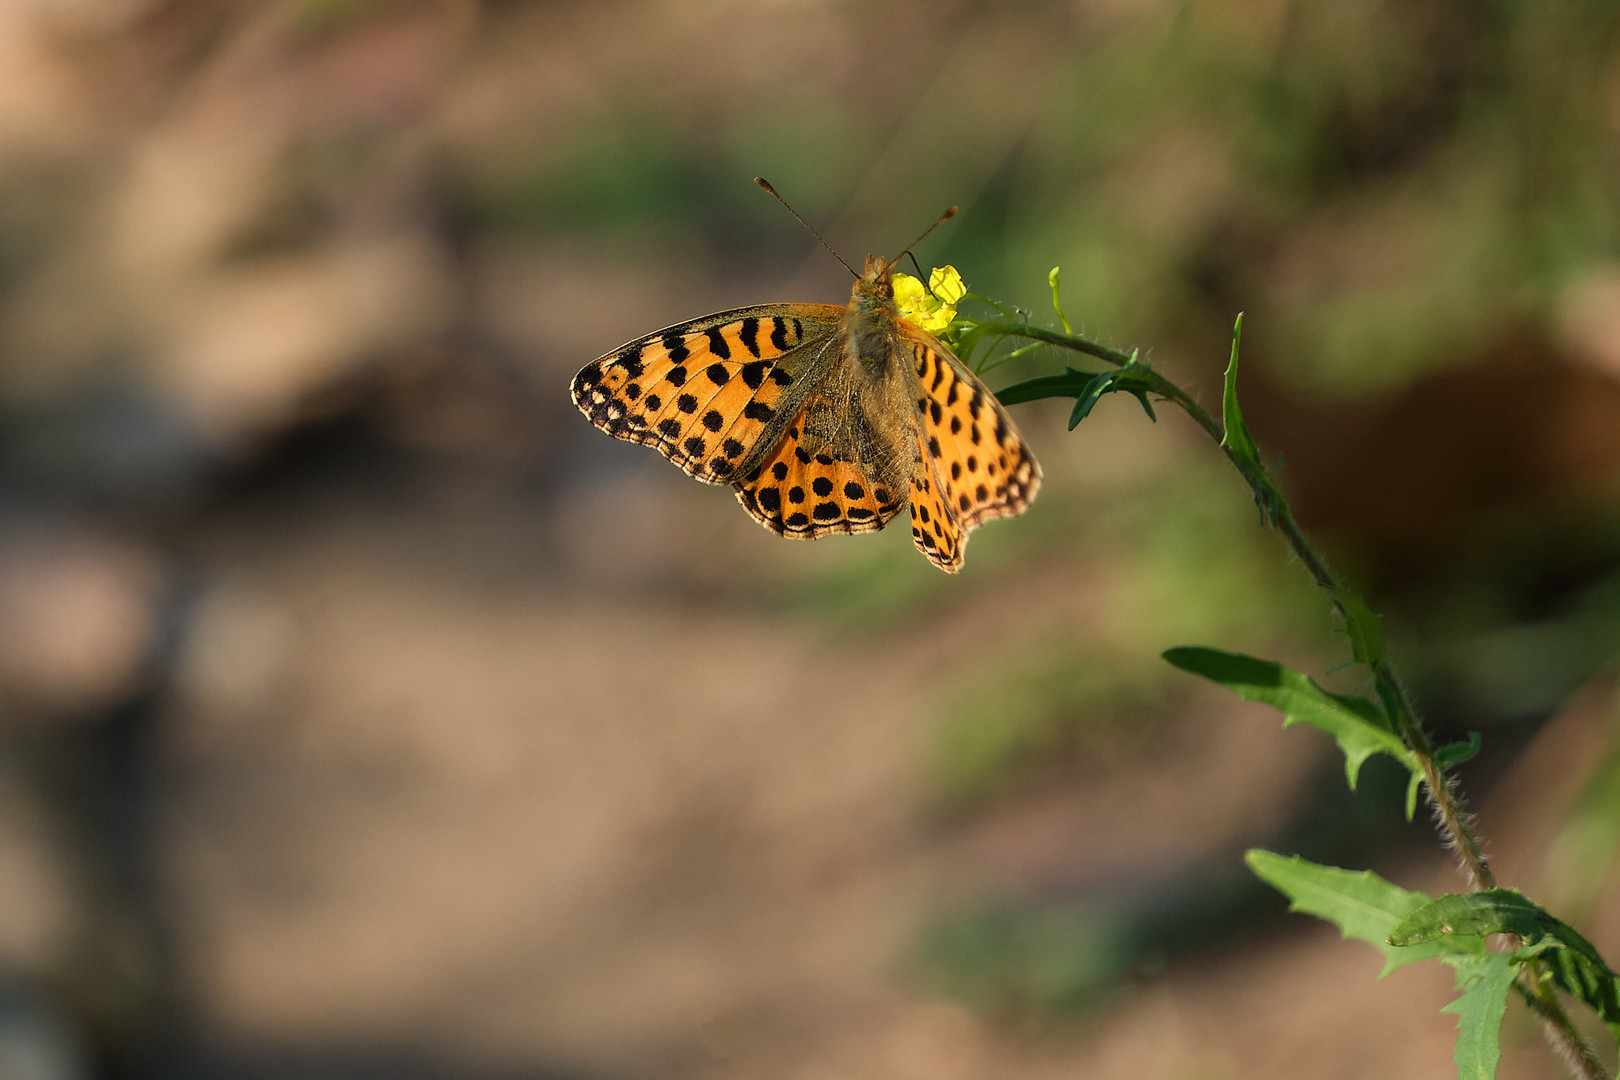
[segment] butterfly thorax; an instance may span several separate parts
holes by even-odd
[[[851,352],[870,373],[879,374],[887,367],[894,355],[896,315],[891,265],[881,257],[870,255],[866,258],[865,273],[853,284],[849,308],[848,329]]]

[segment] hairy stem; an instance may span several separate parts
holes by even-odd
[[[1421,727],[1405,685],[1387,658],[1371,663],[1375,684],[1402,738],[1416,759],[1439,833],[1456,855],[1472,892],[1496,888],[1496,883],[1456,784],[1436,759],[1433,744]],[[1344,606],[1345,588],[1296,521],[1286,499],[1263,469],[1225,446],[1223,426],[1182,388],[1149,367],[1140,373],[1151,385],[1152,393],[1179,406],[1220,447],[1254,493],[1258,505],[1318,585],[1331,594],[1342,615],[1350,617]],[[1540,965],[1533,961],[1523,966],[1519,980],[1521,992],[1540,1020],[1549,1042],[1579,1080],[1606,1080],[1605,1070],[1571,1023],[1550,985],[1540,977]],[[1132,356],[1071,334],[1009,322],[982,325],[994,332],[1054,344],[1122,367],[1133,362]],[[1092,374],[1072,371],[1021,383],[999,397],[1007,404],[1057,396],[1079,396]]]

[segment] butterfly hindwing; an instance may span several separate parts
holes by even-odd
[[[573,399],[593,424],[617,438],[654,447],[691,476],[712,483],[730,482],[767,432],[782,430],[778,412],[804,396],[792,390],[819,344],[830,340],[845,311],[833,305],[788,304],[732,310],[676,325],[626,344],[583,368],[572,383]]]
[[[912,495],[914,538],[922,552],[944,569],[953,570],[961,565],[967,534],[988,519],[1020,514],[1027,508],[1041,484],[1040,470],[1004,409],[991,392],[937,340],[922,332],[905,326],[901,333],[914,365],[918,389],[916,401],[921,464]]]
[[[761,524],[780,535],[809,539],[832,533],[849,534],[879,530],[901,509],[899,493],[891,483],[885,482],[877,470],[830,444],[811,454],[804,430],[808,408],[796,418],[770,456],[737,485],[739,503]]]

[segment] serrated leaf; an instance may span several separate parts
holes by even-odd
[[[1557,985],[1592,1009],[1613,1030],[1620,1029],[1620,979],[1598,952],[1581,934],[1514,889],[1499,889],[1464,895],[1448,894],[1413,912],[1391,932],[1391,944],[1427,944],[1443,939],[1481,941],[1493,933],[1515,934],[1529,950],[1539,953]]]
[[[1175,666],[1218,682],[1248,700],[1270,705],[1284,712],[1284,726],[1303,722],[1333,735],[1345,757],[1347,783],[1354,790],[1362,764],[1373,754],[1386,753],[1417,773],[1416,759],[1390,728],[1376,703],[1361,697],[1336,695],[1320,687],[1313,680],[1278,663],[1204,647],[1177,647],[1164,652],[1163,657]]]
[[[1240,463],[1251,467],[1257,474],[1262,471],[1256,446],[1245,424],[1238,404],[1236,386],[1239,358],[1239,349],[1243,317],[1240,312],[1234,325],[1230,358],[1224,381],[1222,413],[1224,430],[1221,446],[1229,451]]]
[[[1345,937],[1365,941],[1378,948],[1386,960],[1380,977],[1410,962],[1462,952],[1483,952],[1483,942],[1477,946],[1453,939],[1438,940],[1418,947],[1397,947],[1389,944],[1389,935],[1407,916],[1429,904],[1431,899],[1423,893],[1403,889],[1368,871],[1353,871],[1317,864],[1297,856],[1286,857],[1260,849],[1251,849],[1244,857],[1252,872],[1287,896],[1292,910],[1316,916],[1337,925]]]
[[[1500,1031],[1509,992],[1519,969],[1513,955],[1506,953],[1486,953],[1479,955],[1462,955],[1446,958],[1456,971],[1457,985],[1463,994],[1443,1008],[1442,1012],[1456,1014],[1458,1035],[1454,1054],[1459,1080],[1494,1080],[1500,1056]]]

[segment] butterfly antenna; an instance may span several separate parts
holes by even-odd
[[[934,223],[889,262],[891,266],[898,262],[902,257],[910,253],[913,248],[922,242],[935,228],[957,214],[959,208],[953,205],[947,208]]]
[[[829,253],[855,277],[859,279],[861,275],[853,270],[805,219],[797,213],[775,189],[770,183],[761,177],[756,176],[753,181],[774,197],[808,230]]]

